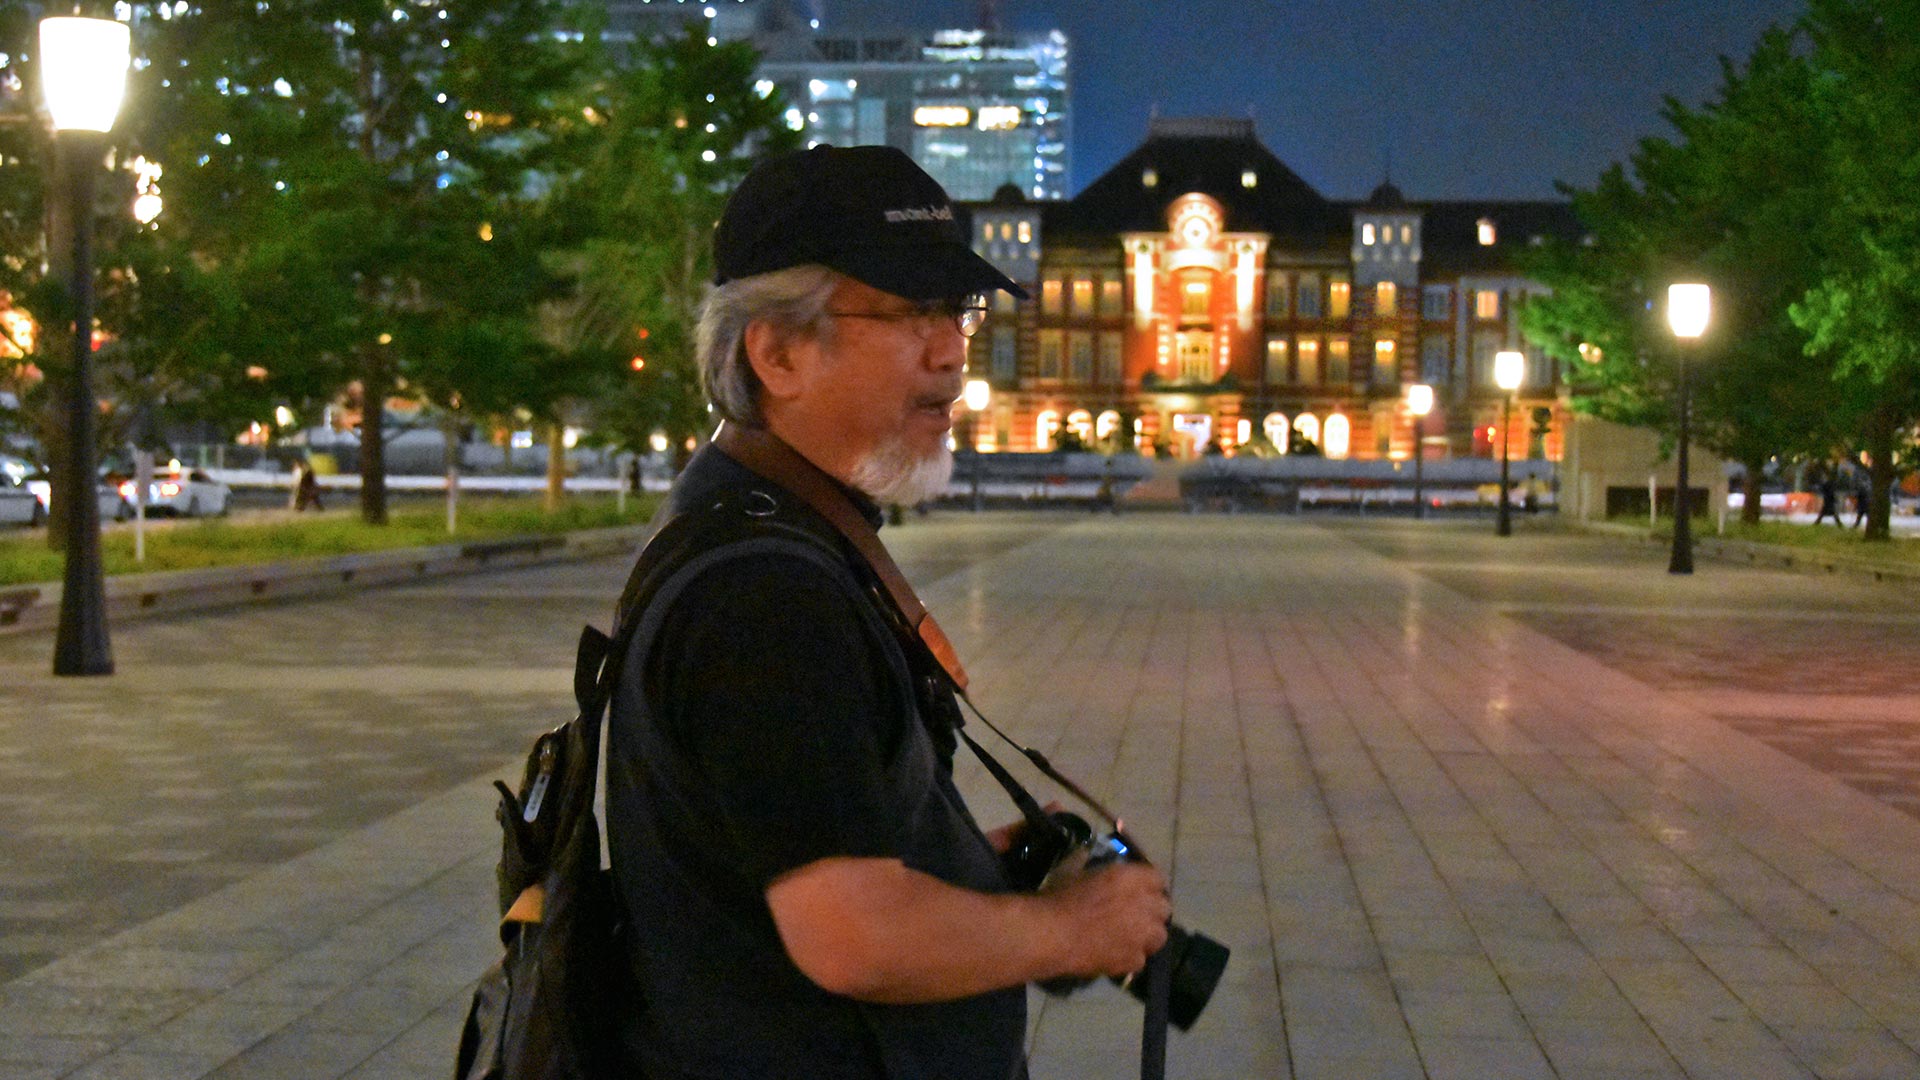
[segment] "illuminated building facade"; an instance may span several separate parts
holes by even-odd
[[[811,25],[789,22],[777,31],[760,33],[752,40],[764,53],[759,76],[780,88],[789,104],[788,123],[811,143],[894,146],[908,153],[958,200],[983,200],[1008,183],[1030,199],[1057,200],[1067,195],[1070,168],[1067,41],[1061,33],[1015,33],[980,30],[942,30],[929,33],[822,33]]]
[[[1517,252],[1550,236],[1578,239],[1581,231],[1569,204],[1556,202],[1409,202],[1389,183],[1360,203],[1323,198],[1259,143],[1250,119],[1154,120],[1147,141],[1069,202],[1033,202],[1011,187],[968,207],[974,247],[1033,293],[1028,303],[1004,297],[973,346],[972,369],[993,385],[991,405],[960,434],[983,450],[1046,451],[1068,431],[1089,445],[1163,449],[1171,454],[1317,452],[1331,458],[1406,458],[1416,445],[1404,390],[1420,381],[1434,386],[1436,404],[1425,424],[1427,456],[1498,456],[1502,395],[1492,382],[1493,355],[1509,348],[1528,354],[1528,373],[1506,434],[1514,458],[1559,456],[1564,419],[1557,366],[1520,337],[1516,308],[1539,287],[1516,270]]]

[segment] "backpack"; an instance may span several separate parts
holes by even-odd
[[[503,955],[482,974],[473,994],[456,1057],[455,1080],[583,1080],[644,1075],[624,1049],[621,1034],[642,1007],[628,972],[625,924],[610,869],[601,864],[600,828],[595,812],[602,729],[625,656],[647,602],[685,562],[684,554],[763,532],[768,526],[727,499],[671,519],[645,544],[621,596],[614,635],[584,626],[578,642],[574,679],[576,717],[537,738],[529,752],[518,791],[497,780],[503,853],[497,867]]]

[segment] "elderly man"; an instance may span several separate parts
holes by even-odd
[[[875,540],[880,501],[913,503],[944,490],[950,470],[949,418],[990,289],[1021,290],[968,248],[942,188],[895,149],[822,147],[766,161],[739,186],[715,232],[717,279],[698,328],[701,375],[723,427],[680,478],[623,605],[640,623],[613,701],[607,785],[609,843],[619,895],[632,927],[627,951],[642,1003],[625,1037],[650,1077],[1005,1079],[1024,1076],[1025,984],[1056,977],[1135,973],[1164,941],[1170,911],[1163,879],[1146,865],[1117,865],[1039,894],[1012,891],[1000,863],[1016,828],[981,832],[950,779],[958,725],[953,663]]]

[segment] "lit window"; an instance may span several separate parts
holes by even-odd
[[[982,235],[983,241],[990,242],[994,239],[994,230],[991,223],[985,223],[982,228],[983,230]]]
[[[1159,180],[1156,169],[1148,168],[1142,172],[1142,181],[1143,187],[1150,189],[1156,188]]]
[[[1376,244],[1376,228],[1372,222],[1363,223],[1361,234],[1363,245],[1370,246]]]
[[[1032,226],[1030,222],[1026,221],[1022,221],[1018,223],[1018,238],[1020,243],[1024,244],[1028,244],[1032,242]]]
[[[1270,385],[1284,385],[1292,380],[1288,365],[1289,357],[1288,341],[1284,339],[1269,339],[1266,344],[1266,382]]]
[[[1289,428],[1288,419],[1283,413],[1269,413],[1263,420],[1262,430],[1269,443],[1282,455],[1289,451]]]
[[[1000,105],[998,106],[983,106],[979,108],[976,119],[976,125],[979,130],[986,131],[1006,130],[1019,127],[1021,115],[1019,106]]]
[[[1063,296],[1063,286],[1061,280],[1056,278],[1048,278],[1042,284],[1042,294],[1041,303],[1042,313],[1046,315],[1057,315],[1061,313]]]
[[[1071,412],[1068,416],[1066,422],[1066,429],[1075,434],[1085,443],[1092,443],[1094,434],[1094,423],[1092,415],[1089,411],[1082,409]]]
[[[1352,379],[1350,360],[1350,342],[1344,337],[1330,338],[1327,344],[1327,366],[1326,379],[1329,384],[1342,385],[1350,383]]]
[[[913,120],[916,125],[922,127],[960,127],[967,126],[972,118],[971,110],[965,106],[949,105],[939,106],[918,106],[913,113]]]
[[[1193,279],[1186,282],[1182,292],[1182,318],[1193,319],[1205,319],[1210,315],[1211,305],[1210,283],[1203,279]]]
[[[1241,177],[1241,182],[1244,189],[1254,189],[1257,185],[1257,172],[1250,168],[1243,170]]]
[[[1322,374],[1320,366],[1320,343],[1313,339],[1301,339],[1297,342],[1296,353],[1296,370],[1294,382],[1301,385],[1319,385],[1322,381]]]
[[[1329,283],[1329,306],[1328,317],[1338,319],[1349,317],[1351,302],[1351,284],[1343,279]]]
[[[1052,410],[1045,410],[1038,414],[1035,423],[1035,448],[1042,452],[1050,451],[1053,447],[1056,435],[1060,427],[1059,413]]]
[[[1400,227],[1400,241],[1402,245],[1411,245],[1412,230],[1410,224],[1402,224]]]
[[[1094,432],[1096,439],[1104,441],[1110,438],[1119,430],[1121,418],[1118,412],[1109,410],[1103,412],[1096,418]]]
[[[1328,417],[1324,426],[1325,439],[1323,449],[1325,456],[1330,459],[1345,459],[1350,453],[1350,423],[1344,415],[1336,413]]]
[[[1475,293],[1475,313],[1477,318],[1483,320],[1497,320],[1500,316],[1500,295],[1498,291],[1492,290],[1480,290]]]
[[[1399,381],[1396,357],[1396,343],[1392,340],[1382,339],[1375,342],[1374,370],[1372,380],[1374,387],[1391,386]]]
[[[1376,314],[1384,316],[1397,314],[1397,288],[1395,282],[1383,282],[1377,283],[1375,303]]]
[[[1002,222],[1000,226],[1000,238],[1004,241],[1012,240],[1012,224],[1008,222]]]
[[[1123,282],[1118,278],[1106,278],[1101,281],[1100,306],[1100,315],[1119,315],[1123,313]]]
[[[1311,413],[1301,413],[1295,418],[1292,426],[1302,442],[1318,447],[1320,442],[1320,424],[1317,418]]]
[[[1493,246],[1496,242],[1496,231],[1494,222],[1489,218],[1480,218],[1477,223],[1477,231],[1478,243],[1482,246]]]
[[[1077,278],[1072,282],[1071,305],[1071,314],[1075,316],[1085,316],[1093,314],[1094,284],[1092,280],[1087,278]]]

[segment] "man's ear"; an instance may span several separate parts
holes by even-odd
[[[745,334],[745,346],[748,361],[767,394],[776,399],[786,399],[798,393],[802,384],[802,377],[794,347],[800,343],[799,335],[768,320],[761,319],[749,322]]]

